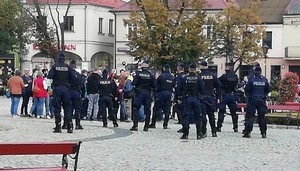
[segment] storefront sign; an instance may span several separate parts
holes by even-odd
[[[65,50],[70,51],[75,51],[76,49],[76,44],[66,44],[65,46]],[[33,50],[39,50],[39,46],[35,44],[32,45]],[[54,46],[57,50],[57,45],[55,45]]]

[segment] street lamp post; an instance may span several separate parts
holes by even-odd
[[[265,71],[265,78],[266,76],[266,60],[268,56],[267,55],[269,48],[267,44],[265,43],[262,47],[264,57]]]

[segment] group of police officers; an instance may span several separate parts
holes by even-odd
[[[137,131],[139,121],[137,116],[142,105],[144,105],[145,123],[142,131],[148,131],[149,128],[156,128],[156,123],[157,115],[160,110],[164,113],[163,128],[167,129],[171,111],[172,101],[172,94],[174,94],[174,99],[178,120],[182,124],[182,128],[178,131],[183,133],[181,139],[188,139],[190,124],[194,123],[196,126],[197,139],[201,139],[207,137],[207,116],[211,127],[212,137],[217,137],[217,132],[221,132],[222,125],[226,111],[226,105],[228,106],[232,120],[234,132],[238,132],[238,117],[237,113],[236,88],[239,81],[238,76],[234,73],[232,63],[226,63],[225,68],[226,73],[219,78],[213,73],[208,70],[208,66],[206,61],[201,61],[199,64],[201,72],[197,73],[196,68],[196,64],[190,64],[188,68],[188,73],[185,73],[185,67],[183,63],[178,63],[176,77],[171,74],[171,68],[167,63],[163,68],[163,72],[156,78],[149,70],[149,65],[145,60],[141,65],[141,70],[137,71],[132,83],[135,91],[135,95],[133,99],[133,107],[132,111],[133,121],[133,125],[130,131]],[[71,105],[75,111],[76,129],[82,129],[80,122],[80,109],[78,108],[80,101],[80,74],[73,69],[76,67],[75,61],[68,66],[64,61],[65,56],[63,52],[58,56],[58,61],[52,67],[48,74],[48,78],[53,80],[53,101],[55,117],[55,127],[53,132],[57,133],[61,133],[61,106],[64,110],[64,124],[66,125],[68,134],[73,132],[72,113]],[[266,102],[267,95],[270,91],[270,86],[267,79],[261,75],[261,67],[257,63],[253,69],[253,75],[249,77],[248,83],[246,84],[245,91],[248,98],[247,103],[245,121],[245,128],[243,131],[243,137],[250,138],[250,134],[253,128],[253,124],[254,116],[257,109],[258,120],[262,138],[266,138],[266,126],[265,115],[267,111]],[[101,103],[107,104],[109,116],[113,116],[111,109],[110,95],[114,89],[112,82],[107,78],[107,74],[104,73],[98,85]],[[155,97],[154,110],[151,122],[151,108],[153,92]],[[106,114],[102,114],[103,126],[107,128],[107,123]],[[114,127],[118,126],[115,116],[110,118],[113,122]],[[219,109],[217,124],[216,125],[214,112],[215,112]]]

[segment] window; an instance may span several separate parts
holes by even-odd
[[[272,48],[272,32],[271,31],[267,31],[266,34],[266,36],[263,40],[262,47],[264,44],[268,44],[267,45],[271,50]]]
[[[109,21],[109,34],[113,34],[113,20],[111,18]]]
[[[99,18],[99,29],[98,33],[103,33],[103,18]]]
[[[47,16],[37,16],[37,21],[36,25],[37,31],[42,32],[46,31],[47,29]]]
[[[131,40],[133,37],[135,33],[136,35],[137,27],[136,25],[135,25],[128,25],[128,40]]]
[[[281,72],[281,66],[279,65],[271,65],[271,81],[278,80],[280,78]]]
[[[64,30],[67,31],[74,31],[74,16],[64,16]]]

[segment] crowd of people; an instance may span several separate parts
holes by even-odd
[[[144,122],[143,131],[156,128],[156,120],[163,120],[162,128],[168,129],[169,119],[177,116],[178,124],[182,124],[182,128],[176,132],[182,133],[181,139],[188,139],[190,124],[196,124],[197,139],[207,138],[207,121],[211,128],[212,137],[217,137],[217,132],[221,132],[227,105],[232,119],[234,133],[238,131],[237,102],[247,102],[247,108],[245,118],[245,127],[242,137],[249,138],[253,128],[253,119],[257,109],[262,138],[266,138],[266,126],[265,115],[267,111],[265,102],[267,95],[271,90],[267,79],[261,75],[261,69],[258,63],[253,66],[253,75],[246,78],[240,83],[238,76],[234,73],[232,63],[226,63],[225,74],[218,78],[214,73],[210,72],[206,61],[201,61],[197,64],[191,64],[187,67],[182,63],[177,64],[176,73],[172,74],[170,65],[165,64],[161,72],[156,75],[150,72],[148,61],[142,62],[139,69],[133,73],[122,69],[119,75],[114,68],[110,73],[105,69],[101,70],[96,68],[89,72],[83,69],[81,73],[76,71],[76,61],[72,60],[69,64],[65,64],[65,53],[60,53],[56,62],[49,71],[40,67],[36,68],[31,77],[27,68],[22,76],[20,71],[15,71],[15,75],[9,79],[8,86],[11,93],[11,117],[18,117],[18,104],[22,97],[21,115],[39,118],[55,118],[55,124],[54,133],[61,133],[64,128],[69,133],[73,133],[73,118],[75,122],[75,129],[83,129],[81,120],[93,121],[97,120],[102,121],[104,127],[108,127],[108,119],[112,122],[113,127],[118,127],[118,117],[121,122],[134,122],[131,131],[137,131],[139,122]],[[33,103],[29,111],[28,104],[32,96]],[[218,118],[216,123],[215,114],[218,110]],[[200,67],[200,73],[195,69]],[[63,120],[61,113],[63,107]]]

